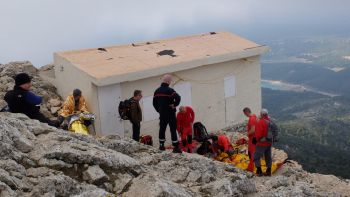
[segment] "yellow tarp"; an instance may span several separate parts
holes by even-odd
[[[69,129],[71,131],[75,133],[79,133],[84,135],[88,135],[89,133],[88,128],[80,121],[76,121],[72,123]]]
[[[220,161],[225,162],[223,163],[231,164],[238,168],[245,170],[247,170],[250,160],[248,155],[243,153],[235,154],[230,157],[229,156],[227,153],[221,153],[220,155],[213,159]],[[271,168],[271,173],[273,173],[282,165],[275,162],[273,162]],[[261,159],[261,167],[263,172],[265,172],[267,167],[264,159]],[[256,168],[254,168],[254,173],[256,173]]]

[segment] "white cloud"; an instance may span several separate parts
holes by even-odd
[[[116,0],[0,0],[0,62],[5,63],[9,61],[29,59],[39,67],[52,61],[52,55],[54,51],[94,47],[162,38],[170,36],[199,33],[205,31],[211,31],[237,29],[247,26],[252,26],[262,23],[284,23],[288,19],[295,17],[301,19],[309,8],[302,7],[298,1],[288,0],[284,1],[276,0],[169,0],[130,0],[126,1]],[[295,13],[301,6],[303,14]],[[316,0],[311,0],[307,1],[315,4]],[[333,2],[341,2],[341,0],[336,0]],[[326,2],[320,0],[317,2]],[[312,3],[303,3],[308,5]]]

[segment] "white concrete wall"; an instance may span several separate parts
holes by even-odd
[[[241,111],[245,107],[250,107],[256,114],[261,107],[260,69],[259,57],[253,57],[247,59],[225,62],[217,64],[204,66],[189,70],[174,73],[175,79],[175,86],[184,82],[190,83],[192,92],[192,105],[196,113],[196,121],[200,121],[204,123],[209,131],[215,131],[230,125],[241,122],[246,119]],[[155,89],[159,87],[162,76],[161,76],[130,82],[121,83],[122,91],[122,95],[123,99],[130,98],[134,90],[139,89],[143,91],[144,97],[152,97]],[[159,119],[145,122],[142,122],[141,134],[151,134],[157,143],[158,139]],[[224,77],[235,76],[236,89],[234,97],[225,98],[224,81]],[[131,136],[132,131],[130,122],[124,121],[125,126],[126,136]],[[167,130],[167,143],[170,143],[170,132]],[[145,108],[143,101],[141,101],[141,107]]]
[[[116,84],[107,86],[99,87],[98,88],[99,111],[100,116],[101,130],[100,129],[102,135],[114,135],[116,134],[122,137],[124,137],[124,125],[122,121],[119,116],[118,109],[119,102],[123,99],[122,98],[121,88],[120,84]]]
[[[72,93],[75,88],[79,88],[82,92],[83,96],[86,98],[88,109],[96,115],[97,119],[95,122],[95,128],[99,136],[101,129],[99,118],[100,117],[98,100],[97,87],[91,83],[89,76],[74,66],[68,61],[66,59],[62,58],[56,54],[54,55],[55,75],[55,79],[54,83],[57,88],[58,93],[65,99],[68,95],[72,94]]]

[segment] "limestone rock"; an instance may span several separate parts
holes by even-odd
[[[59,175],[55,176],[50,176],[39,179],[39,183],[34,187],[32,193],[31,191],[30,196],[41,196],[45,195],[60,196],[68,196],[76,194],[79,194],[81,191],[77,182],[69,177],[64,175]]]
[[[60,107],[62,103],[61,100],[57,99],[49,99],[48,104],[52,107]]]
[[[33,177],[35,178],[48,176],[53,175],[63,174],[62,172],[51,169],[44,167],[40,167],[38,168],[31,168],[27,169],[27,176],[29,177]]]
[[[137,178],[133,180],[131,185],[126,193],[123,194],[126,196],[132,196],[153,197],[173,196],[176,197],[187,197],[198,196],[187,189],[173,182],[151,175],[142,175]]]
[[[88,181],[90,183],[95,183],[95,184],[107,181],[109,179],[108,177],[102,169],[97,165],[93,166],[90,166],[87,170],[83,172],[83,180]]]
[[[201,189],[202,192],[210,196],[241,196],[252,193],[256,192],[257,190],[254,183],[250,180],[246,179],[238,180],[231,180],[227,178],[219,180],[216,181],[203,186]]]
[[[57,113],[52,113],[46,108],[52,104],[52,107],[59,107],[62,102],[60,96],[56,92],[56,87],[46,80],[41,77],[38,69],[32,65],[29,61],[19,61],[15,62],[11,62],[6,64],[0,65],[0,108],[5,107],[6,103],[3,99],[6,92],[14,88],[14,76],[19,73],[24,72],[28,73],[29,75],[33,77],[32,82],[33,85],[32,90],[35,93],[43,97],[43,102],[41,106],[41,112],[50,118]],[[52,99],[51,103],[48,102]]]
[[[62,108],[60,107],[51,107],[50,110],[51,114],[55,114]]]
[[[266,185],[268,185],[273,188],[286,187],[289,185],[289,182],[287,177],[283,176],[277,176],[275,177],[273,178],[275,179],[272,179],[266,182]]]
[[[1,196],[12,197],[16,196],[14,191],[6,184],[0,181],[0,194]]]
[[[16,148],[21,151],[25,153],[26,153],[30,152],[33,148],[33,145],[30,140],[27,139],[22,137],[17,138],[14,142]]]
[[[95,189],[90,191],[85,191],[78,195],[71,196],[74,197],[114,197],[115,195],[111,193],[105,191],[105,190],[98,188]]]
[[[119,174],[118,173],[117,178],[114,183],[114,186],[113,191],[119,194],[123,192],[122,191],[126,189],[127,185],[130,183],[133,178],[131,175],[127,174]]]

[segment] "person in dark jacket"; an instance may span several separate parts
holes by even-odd
[[[172,81],[172,76],[168,74],[163,77],[163,82],[159,88],[155,91],[153,99],[153,105],[155,109],[160,115],[160,120],[159,139],[160,145],[159,150],[165,150],[164,144],[165,142],[165,133],[167,125],[169,124],[171,135],[172,143],[174,147],[173,152],[176,153],[182,153],[181,149],[179,148],[179,144],[176,131],[176,107],[180,104],[181,98],[175,91],[175,90],[169,87]]]
[[[132,137],[135,141],[139,142],[140,138],[140,123],[142,120],[142,111],[139,102],[141,100],[142,96],[142,91],[140,90],[135,90],[134,92],[134,96],[130,99],[131,103],[130,108],[130,121],[132,125],[133,133]]]
[[[15,84],[14,89],[7,92],[4,98],[8,105],[10,112],[15,113],[22,113],[28,116],[29,118],[38,120],[41,122],[49,124],[49,125],[57,127],[57,123],[44,116],[40,111],[40,105],[42,101],[42,97],[36,95],[32,92],[30,90],[32,86],[31,79],[32,79],[27,73],[21,73],[15,76]]]

